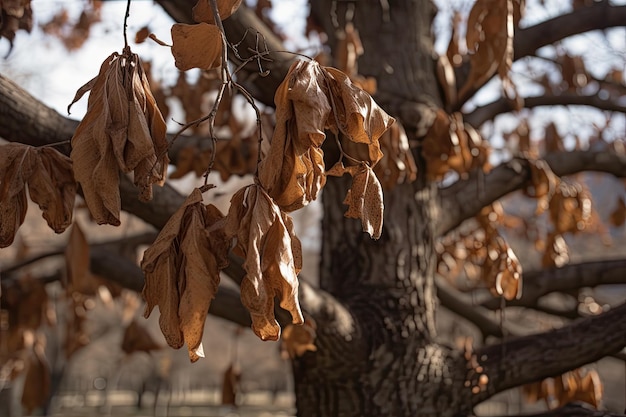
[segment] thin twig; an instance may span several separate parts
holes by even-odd
[[[123,30],[124,42],[124,49],[128,48],[127,31],[127,22],[130,12],[130,8],[131,0],[127,0],[127,5],[125,14]]]

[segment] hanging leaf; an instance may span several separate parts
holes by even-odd
[[[152,198],[152,184],[163,185],[169,160],[167,156],[166,125],[150,90],[146,75],[136,54],[132,54],[129,48],[121,55],[114,53],[103,62],[98,76],[79,89],[68,109],[86,93],[90,91],[87,113],[77,128],[72,139],[72,150],[70,156],[74,164],[75,179],[81,184],[87,205],[93,217],[98,224],[120,225],[119,168],[125,172],[134,171],[134,183],[140,190],[139,200],[148,201]]]
[[[146,250],[141,265],[145,275],[145,283],[142,294],[147,304],[143,315],[147,318],[155,306],[159,306],[160,313],[159,324],[167,342],[171,347],[180,348],[186,342],[190,359],[193,363],[203,356],[202,339],[205,321],[211,301],[216,294],[219,283],[219,271],[227,265],[227,252],[230,246],[220,229],[221,215],[217,209],[212,206],[204,206],[200,190],[195,188],[185,202],[170,219],[161,231],[152,245]]]
[[[186,71],[193,68],[199,68],[205,70],[217,68],[221,65],[222,51],[222,36],[217,26],[204,23],[200,23],[192,25],[176,23],[171,27],[172,45],[171,51],[175,59],[175,64],[178,69],[182,71]]]
[[[162,348],[162,346],[156,342],[146,328],[138,323],[136,320],[132,320],[126,328],[123,335],[121,349],[127,354],[131,354],[135,352],[150,352],[154,350],[158,350]]]
[[[546,268],[555,267],[561,267],[569,262],[569,250],[566,242],[561,234],[554,232],[548,234],[545,245],[544,253],[542,257],[542,266]]]
[[[65,257],[67,276],[68,293],[70,294],[75,291],[87,296],[93,296],[98,293],[99,283],[92,274],[90,270],[90,247],[78,223],[74,223],[70,233],[69,239],[65,251]]]
[[[367,159],[363,159],[372,167],[381,159],[382,154],[378,140],[382,135],[396,120],[383,111],[368,93],[354,85],[346,74],[332,67],[324,67],[329,88],[329,101],[332,107],[333,116],[328,118],[328,127],[334,132],[341,132],[352,142],[367,145]]]
[[[76,192],[76,184],[73,178],[71,160],[52,148],[37,148],[17,143],[11,143],[1,146],[0,160],[0,247],[6,247],[12,243],[17,230],[24,220],[27,208],[25,188],[27,182],[31,200],[38,204],[47,223],[57,234],[63,232],[71,223]]]
[[[305,322],[301,325],[292,325],[290,324],[285,327],[281,336],[281,352],[285,359],[289,358],[294,359],[303,355],[308,351],[315,352],[317,348],[314,343],[316,336],[316,323],[311,317],[307,316]]]
[[[209,0],[198,0],[198,1],[192,10],[192,14],[193,20],[199,23],[203,22],[211,24],[215,24],[213,13]],[[217,0],[217,5],[220,18],[223,21],[229,17],[237,10],[240,5],[242,0]]]
[[[283,211],[292,211],[298,209],[316,199],[319,192],[326,182],[324,171],[323,152],[320,148],[325,138],[324,128],[331,109],[324,86],[324,74],[322,69],[316,62],[296,61],[291,67],[285,79],[278,88],[275,95],[276,111],[276,128],[273,134],[268,153],[259,165],[259,181]]]
[[[49,399],[51,387],[51,373],[50,366],[44,354],[45,342],[41,339],[45,336],[39,336],[33,347],[33,351],[29,356],[22,394],[21,403],[25,410],[27,415],[31,415],[36,408],[44,406]]]
[[[225,231],[228,237],[236,237],[236,244],[233,251],[245,259],[243,266],[246,274],[241,283],[241,297],[243,305],[249,310],[252,320],[252,327],[256,335],[263,340],[278,340],[280,333],[280,327],[274,316],[274,297],[278,297],[282,308],[290,312],[293,324],[301,324],[303,319],[298,300],[298,282],[297,275],[302,267],[301,246],[295,234],[291,218],[280,209],[263,188],[257,185],[250,185],[239,190],[233,195],[229,212],[227,216]]]
[[[618,227],[622,226],[626,221],[626,204],[621,196],[617,199],[617,206],[614,211],[610,215],[610,221],[613,226]]]
[[[528,159],[530,169],[531,179],[530,184],[524,189],[524,193],[528,196],[537,199],[537,208],[535,214],[538,215],[542,213],[549,208],[549,202],[555,193],[560,180],[553,172],[548,164],[544,160],[532,159]]]
[[[476,0],[470,12],[467,23],[466,42],[470,57],[470,70],[466,82],[460,89],[459,97],[464,97],[470,92],[480,87],[497,72],[503,80],[506,92],[508,86],[514,88],[508,74],[512,65],[513,55],[513,38],[514,26],[513,17],[514,11],[513,0]]]
[[[341,176],[348,172],[353,178],[352,186],[348,191],[343,203],[349,206],[344,216],[350,218],[361,219],[362,229],[369,234],[374,239],[380,238],[382,231],[384,207],[382,187],[376,176],[370,167],[364,163],[357,166],[352,166],[344,167],[342,163],[337,163],[331,170],[327,172],[328,175]]]
[[[417,177],[417,167],[409,146],[408,138],[404,129],[400,123],[396,122],[383,134],[379,140],[383,156],[379,162],[374,167],[374,171],[384,189],[389,190],[393,189],[398,184],[413,182]]]

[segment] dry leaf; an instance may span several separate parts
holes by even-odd
[[[561,180],[552,171],[549,165],[544,160],[528,159],[530,169],[531,179],[530,184],[524,189],[524,193],[528,196],[537,199],[537,208],[535,214],[538,215],[544,212],[549,206],[549,201],[553,196]]]
[[[9,246],[13,241],[16,231],[23,222],[27,208],[25,186],[28,182],[29,194],[32,201],[38,204],[49,226],[57,233],[63,232],[71,223],[76,190],[76,184],[73,178],[71,160],[52,148],[37,148],[17,143],[2,145],[0,156],[0,247]]]
[[[211,300],[215,296],[219,282],[219,271],[227,265],[227,252],[230,246],[216,224],[221,222],[222,217],[218,210],[212,206],[205,207],[202,201],[202,195],[199,189],[194,189],[182,206],[177,210],[159,234],[152,246],[146,250],[141,265],[145,275],[145,283],[142,294],[147,303],[144,315],[147,319],[155,305],[159,305],[160,314],[159,323],[168,345],[178,349],[186,342],[190,359],[193,363],[203,356],[202,341],[205,320]],[[213,228],[208,238],[207,233],[208,228]]]
[[[316,336],[316,323],[311,317],[307,316],[304,323],[301,325],[292,325],[290,324],[285,327],[281,336],[281,352],[285,359],[289,358],[294,359],[303,355],[308,351],[315,352],[317,348],[314,343]]]
[[[341,161],[332,167],[326,175],[341,176],[348,172],[353,178],[352,186],[348,191],[343,203],[349,206],[344,216],[350,218],[361,219],[361,222],[363,231],[369,233],[373,239],[378,239],[381,235],[382,231],[384,207],[382,187],[372,169],[364,163],[357,166],[352,166],[344,167]]]
[[[610,215],[610,222],[613,226],[618,227],[622,226],[626,221],[626,204],[621,196],[617,199],[617,206],[614,211]]]
[[[381,137],[379,141],[383,155],[382,159],[375,165],[374,172],[385,190],[392,190],[396,185],[409,182],[413,182],[417,177],[417,167],[409,146],[408,138],[403,127],[400,123],[396,122]]]
[[[234,251],[245,259],[243,266],[246,272],[241,284],[241,301],[251,314],[253,331],[263,340],[278,340],[280,333],[280,327],[274,316],[274,297],[278,297],[282,308],[290,312],[293,324],[301,324],[303,319],[298,300],[298,282],[297,275],[301,267],[301,247],[293,229],[293,224],[289,216],[283,212],[265,191],[259,185],[250,185],[239,190],[232,198],[225,228],[227,236],[236,237],[237,241]]]
[[[132,320],[126,328],[124,332],[121,348],[125,353],[130,354],[137,352],[148,352],[161,349],[163,347],[155,341],[145,327],[139,324],[136,320]]]
[[[140,190],[139,200],[148,201],[152,198],[152,184],[163,185],[169,160],[166,152],[168,145],[165,137],[166,125],[149,88],[147,77],[136,54],[132,54],[129,48],[121,55],[114,53],[103,62],[98,76],[80,88],[70,106],[90,90],[87,112],[72,138],[71,158],[74,163],[75,178],[81,184],[87,205],[93,217],[98,224],[120,225],[119,168],[125,172],[134,171],[134,181]]]
[[[506,92],[506,87],[511,87],[512,83],[508,75],[512,64],[513,54],[513,34],[514,30],[513,17],[514,11],[513,0],[477,0],[472,7],[468,18],[466,40],[468,51],[473,53],[470,56],[470,70],[466,82],[460,89],[459,97],[464,97],[471,91],[480,87],[497,72],[503,80]]]
[[[508,300],[519,299],[522,294],[522,268],[516,256],[504,239],[494,230],[487,237],[486,245],[487,253],[482,268],[482,278],[494,295],[501,296]]]
[[[21,403],[25,410],[27,415],[31,415],[36,408],[44,406],[49,399],[51,386],[51,373],[50,366],[45,356],[43,343],[37,340],[33,348],[33,352],[29,356],[25,380],[24,382]]]
[[[219,67],[221,65],[222,51],[222,39],[221,34],[217,26],[204,23],[200,23],[192,25],[176,23],[171,27],[172,45],[171,51],[175,59],[175,64],[178,69],[182,71],[186,71],[193,68],[199,68],[205,70]]]
[[[378,141],[382,135],[396,120],[383,111],[368,93],[354,85],[346,74],[334,68],[324,67],[329,89],[329,100],[331,104],[333,115],[328,118],[328,127],[333,131],[342,133],[353,142],[366,145],[368,158],[364,160],[372,167],[381,159],[382,155]]]
[[[300,208],[314,200],[325,183],[323,153],[320,148],[325,138],[324,128],[331,109],[324,86],[324,76],[322,68],[316,62],[296,61],[291,67],[285,79],[278,88],[275,95],[276,111],[276,128],[273,134],[268,153],[259,165],[259,181],[281,208],[286,211],[292,211]]]
[[[542,259],[542,265],[544,268],[557,267],[557,268],[561,267],[569,262],[569,250],[566,242],[561,234],[553,232],[548,234]]]
[[[198,0],[198,1],[192,10],[192,14],[193,20],[199,23],[203,22],[211,24],[215,23],[211,6],[209,0]],[[237,9],[240,5],[242,0],[217,0],[217,4],[219,16],[222,21],[231,16]]]

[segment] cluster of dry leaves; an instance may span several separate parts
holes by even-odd
[[[438,76],[446,97],[446,103],[452,108],[469,97],[497,72],[502,81],[505,94],[511,99],[517,101],[516,106],[521,106],[515,87],[509,75],[513,60],[513,41],[514,29],[518,24],[524,11],[524,0],[477,0],[473,5],[467,18],[465,31],[461,30],[464,19],[459,13],[454,17],[453,26],[453,32],[446,54],[440,57],[438,64]],[[463,80],[456,80],[454,68],[462,65],[469,60],[469,73]],[[466,33],[463,39],[462,32]]]
[[[603,386],[597,371],[593,369],[586,369],[578,368],[567,373],[530,384],[524,385],[522,389],[523,394],[527,401],[532,402],[536,402],[543,400],[550,409],[554,409],[564,406],[569,403],[580,401],[587,403],[593,406],[597,409],[601,406]]]
[[[166,125],[150,89],[149,83],[138,56],[126,47],[122,54],[113,53],[102,63],[99,74],[78,90],[70,106],[90,90],[87,112],[77,128],[71,140],[72,150],[70,156],[73,162],[74,176],[81,186],[85,200],[94,219],[99,224],[120,225],[121,202],[119,191],[119,172],[133,172],[134,182],[140,191],[139,200],[146,201],[152,200],[152,184],[164,184],[169,159],[167,155]]]
[[[30,32],[33,26],[33,15],[30,0],[4,0],[0,2],[0,37],[7,38],[12,45],[17,31],[21,29]]]
[[[146,279],[143,295],[147,302],[146,317],[157,304],[161,312],[160,326],[169,344],[177,349],[186,343],[192,362],[203,356],[201,341],[204,322],[210,301],[215,295],[219,281],[219,272],[228,263],[227,254],[234,240],[233,252],[243,258],[246,274],[241,283],[241,300],[251,314],[253,331],[263,340],[278,340],[281,329],[274,315],[274,298],[278,297],[281,307],[291,313],[293,323],[300,324],[303,320],[298,301],[298,274],[302,265],[301,245],[294,232],[292,220],[287,212],[299,209],[315,199],[326,181],[326,175],[353,175],[353,184],[346,197],[347,216],[361,219],[363,230],[378,239],[382,230],[383,211],[382,188],[372,168],[382,157],[378,140],[394,120],[381,110],[367,93],[355,86],[346,75],[333,68],[323,67],[312,61],[299,61],[294,63],[276,93],[276,125],[267,153],[259,165],[255,183],[238,190],[232,198],[229,212],[224,217],[213,205],[204,205],[200,189],[196,189],[162,230],[154,244],[146,251],[142,264]],[[326,171],[321,146],[326,138],[325,129],[334,132],[342,143],[352,142],[361,159],[345,154],[346,166],[342,160]]]
[[[515,254],[498,230],[499,226],[511,226],[510,221],[504,214],[501,205],[496,203],[484,208],[475,219],[475,226],[456,236],[447,237],[438,243],[439,272],[448,277],[452,278],[463,272],[471,280],[480,282],[492,292],[494,296],[501,296],[508,300],[520,298],[522,293],[522,268]]]

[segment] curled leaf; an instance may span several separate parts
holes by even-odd
[[[290,211],[300,208],[314,200],[325,183],[323,153],[320,148],[325,138],[324,128],[331,110],[324,84],[324,76],[321,68],[316,62],[298,61],[292,65],[288,74],[277,90],[275,97],[276,109],[276,128],[273,134],[268,154],[259,166],[259,181],[270,195],[283,210]]]
[[[144,316],[148,317],[155,305],[159,306],[160,314],[159,323],[168,345],[178,349],[186,342],[190,359],[193,363],[203,356],[202,341],[205,320],[211,300],[216,294],[219,282],[219,272],[227,263],[227,252],[229,245],[224,236],[218,232],[222,216],[216,208],[203,206],[201,190],[195,189],[162,229],[152,246],[146,250],[141,265],[145,275],[145,284],[142,294],[147,303]],[[209,228],[217,229],[211,232],[211,240],[206,236]]]
[[[227,217],[225,229],[226,235],[236,237],[237,241],[234,251],[245,258],[244,267],[246,274],[241,284],[241,301],[251,314],[253,331],[263,340],[278,340],[280,333],[280,327],[274,316],[274,297],[278,297],[282,308],[290,312],[293,324],[302,324],[303,319],[298,300],[298,282],[297,275],[301,267],[301,244],[295,235],[292,222],[288,215],[281,211],[277,205],[259,185],[251,185],[240,190],[231,198],[231,206]]]
[[[352,142],[366,144],[368,151],[368,164],[373,167],[380,159],[382,155],[378,141],[382,134],[394,123],[395,119],[382,110],[368,93],[354,85],[346,74],[332,67],[324,67],[329,86],[329,97],[334,115],[328,119],[328,127],[335,132],[339,131],[346,135]]]
[[[0,247],[6,247],[12,243],[17,230],[24,220],[27,208],[25,187],[28,183],[30,199],[38,204],[47,223],[57,234],[63,232],[71,223],[76,190],[76,184],[73,177],[71,160],[52,148],[37,148],[17,143],[12,143],[1,147],[0,157]]]
[[[119,216],[121,203],[119,193],[119,170],[126,172],[134,171],[134,181],[140,190],[139,200],[148,201],[152,198],[152,184],[163,185],[169,160],[166,153],[168,145],[165,136],[166,126],[149,86],[147,78],[137,55],[126,49],[122,55],[115,53],[109,56],[102,64],[98,76],[79,89],[72,103],[76,102],[85,92],[90,90],[87,113],[77,128],[72,138],[72,150],[70,156],[74,164],[75,179],[81,184],[87,205],[97,224],[119,225]]]

